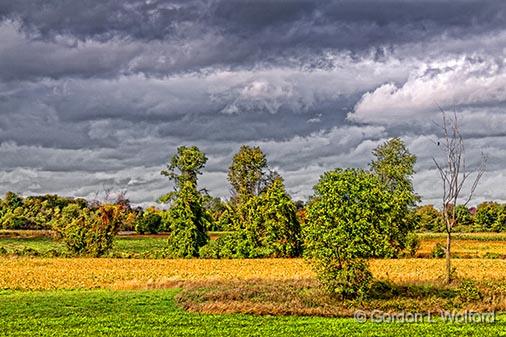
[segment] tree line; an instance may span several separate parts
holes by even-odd
[[[178,258],[240,258],[305,256],[311,261],[320,280],[331,294],[346,297],[366,294],[373,278],[364,259],[373,257],[388,258],[414,254],[418,245],[415,230],[438,230],[443,227],[441,213],[431,206],[416,207],[420,199],[413,189],[412,179],[416,159],[400,138],[393,138],[378,146],[372,153],[374,158],[367,169],[338,168],[324,173],[314,187],[314,193],[307,203],[294,202],[287,192],[281,175],[270,168],[265,154],[259,147],[243,145],[233,157],[227,174],[232,196],[226,201],[210,196],[208,192],[199,186],[199,177],[204,171],[208,158],[197,146],[180,146],[160,172],[173,183],[173,190],[159,198],[168,205],[166,209],[132,207],[121,193],[117,200],[93,201],[77,198],[66,198],[54,195],[23,197],[9,191],[0,203],[0,222],[3,228],[22,229],[52,229],[56,238],[64,242],[70,252],[80,255],[101,256],[111,249],[114,237],[120,230],[135,230],[140,233],[168,232],[167,256]],[[504,205],[487,203],[479,205],[475,215],[469,216],[461,205],[455,207],[459,225],[489,230],[504,230]],[[223,233],[215,240],[210,240],[209,231],[219,230]]]
[[[506,204],[488,201],[478,204],[477,207],[468,207],[460,204],[456,206],[455,210],[456,216],[456,223],[454,229],[455,232],[501,232],[506,231]],[[417,230],[431,232],[445,232],[445,227],[443,211],[441,211],[432,205],[418,206],[415,212],[415,221],[417,225]],[[447,208],[447,212],[452,212],[453,206]]]

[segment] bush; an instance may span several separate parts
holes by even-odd
[[[324,259],[317,262],[315,266],[318,278],[325,290],[332,296],[337,296],[343,298],[350,298],[355,297],[362,298],[367,295],[371,286],[372,274],[369,270],[367,265],[364,260],[356,259],[352,259],[340,262],[336,259],[328,260]]]
[[[420,240],[417,234],[415,233],[409,233],[406,238],[406,249],[405,247],[406,252],[409,256],[413,257],[417,254],[416,253],[420,247]]]
[[[71,204],[63,209],[61,216],[54,224],[53,228],[56,233],[57,238],[63,241],[70,252],[79,255],[101,256],[112,248],[114,236],[117,234],[124,215],[121,206],[109,204],[100,205],[97,209],[81,208],[75,204]]]
[[[267,251],[263,251],[252,244],[252,240],[248,236],[247,230],[240,230],[220,236],[217,240],[208,242],[205,246],[201,247],[198,255],[203,258],[246,258],[265,257],[269,256]]]
[[[135,231],[140,234],[148,233],[155,234],[163,230],[162,221],[162,217],[158,214],[156,210],[148,208],[142,214],[138,216],[135,222]]]
[[[481,299],[482,295],[480,291],[477,287],[475,282],[471,280],[464,280],[462,281],[461,281],[457,289],[458,298],[463,302],[468,302],[477,301]]]
[[[445,256],[446,252],[444,245],[438,242],[433,248],[431,254],[433,258],[442,258]]]

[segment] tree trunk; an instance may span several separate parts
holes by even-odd
[[[452,281],[451,261],[451,231],[447,231],[447,235],[446,252],[446,278],[447,283],[450,284]]]

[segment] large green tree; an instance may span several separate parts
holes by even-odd
[[[174,183],[174,190],[160,199],[166,201],[171,201],[169,211],[169,230],[170,232],[168,242],[170,255],[174,257],[191,257],[198,256],[199,249],[209,241],[207,230],[211,218],[204,206],[204,199],[202,194],[198,187],[198,176],[205,165],[207,158],[204,153],[195,146],[188,147],[182,146],[177,149],[177,153],[170,158],[167,168],[160,173],[169,177]]]
[[[346,296],[356,296],[366,292],[371,276],[363,259],[371,257],[394,257],[403,249],[406,233],[398,219],[405,216],[403,207],[399,201],[398,194],[390,190],[376,174],[358,169],[337,169],[324,174],[314,188],[315,194],[308,207],[308,215],[307,220],[303,228],[305,253],[313,262],[319,277],[331,294]]]
[[[228,175],[233,191],[232,199],[219,213],[221,226],[233,231],[210,244],[202,250],[202,254],[209,257],[254,257],[279,256],[290,257],[299,255],[301,250],[300,226],[296,214],[296,207],[285,189],[282,178],[276,173],[269,171],[266,156],[259,147],[252,147],[244,145],[234,156]]]

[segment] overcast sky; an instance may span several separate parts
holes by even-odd
[[[506,200],[506,1],[409,0],[367,1],[156,1],[58,0],[22,1],[0,0],[0,194],[10,190],[27,194],[59,193],[63,195],[91,197],[102,189],[127,190],[131,202],[148,204],[170,189],[169,181],[159,173],[170,155],[180,145],[197,145],[210,157],[200,183],[218,197],[230,196],[226,174],[232,155],[242,144],[259,145],[267,154],[270,165],[281,173],[293,198],[306,200],[322,172],[338,167],[367,167],[373,148],[390,137],[401,136],[418,159],[414,186],[425,202],[440,203],[441,186],[431,158],[436,152],[438,105],[447,110],[456,110],[461,118],[469,167],[478,164],[481,150],[489,156],[487,170],[473,203],[485,200]]]

